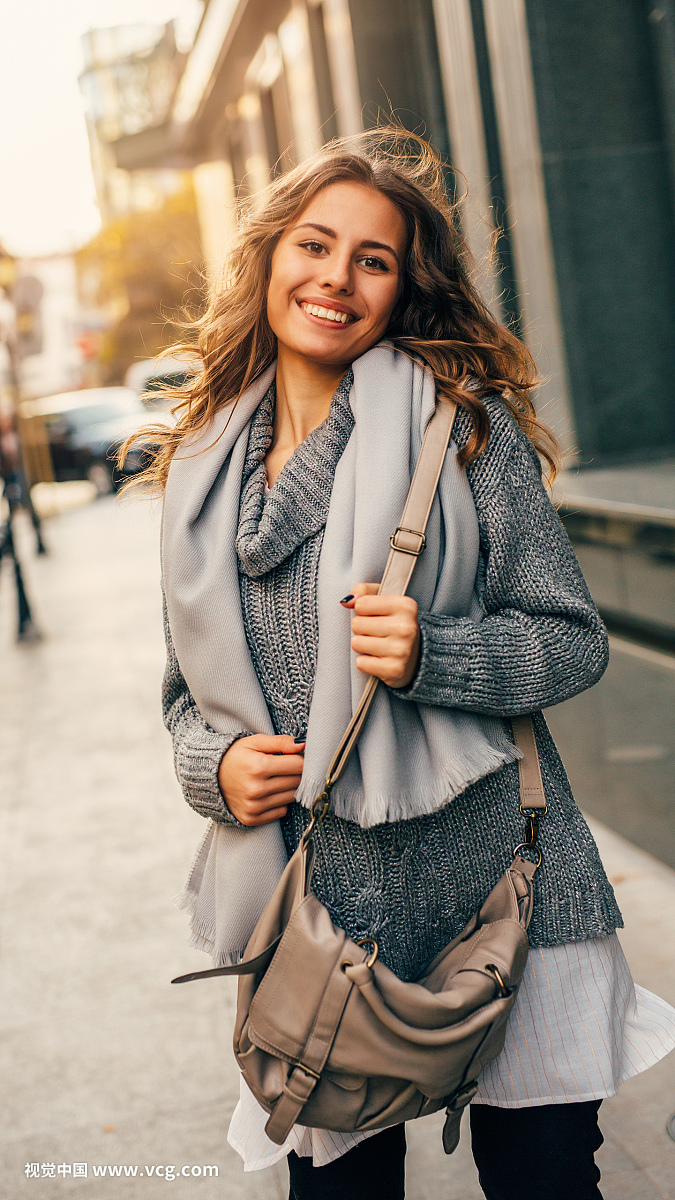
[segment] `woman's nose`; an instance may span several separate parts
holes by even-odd
[[[320,286],[343,292],[351,293],[353,286],[352,265],[350,259],[346,257],[343,259],[336,257],[324,264],[324,270]]]

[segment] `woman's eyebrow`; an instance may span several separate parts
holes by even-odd
[[[392,255],[398,264],[399,258],[395,250],[387,244],[372,240],[365,240],[360,243],[362,248],[387,250]],[[295,226],[296,229],[305,228],[311,228],[316,230],[333,239],[337,238],[337,233],[333,230],[317,223],[309,222],[305,222]]]
[[[387,244],[376,241],[363,241],[361,244],[362,248],[373,248],[385,250],[392,254],[392,255],[397,262],[399,261],[398,255],[394,249]]]
[[[316,223],[306,222],[295,226],[296,229],[303,228],[312,228],[334,239],[338,236],[334,230]]]

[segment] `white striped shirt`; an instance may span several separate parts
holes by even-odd
[[[503,1051],[483,1070],[474,1102],[511,1108],[602,1099],[615,1094],[622,1082],[655,1064],[675,1047],[675,1008],[634,982],[616,933],[599,939],[531,950],[509,1023]],[[376,1132],[348,1134],[295,1126],[282,1147],[271,1142],[263,1131],[268,1117],[241,1078],[240,1099],[230,1123],[228,1141],[243,1159],[246,1172],[270,1166],[293,1150],[300,1156],[312,1156],[314,1166],[324,1166]]]

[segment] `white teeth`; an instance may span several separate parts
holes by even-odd
[[[319,318],[331,320],[338,323],[346,324],[349,319],[349,314],[311,304],[303,304],[302,306],[306,312]]]

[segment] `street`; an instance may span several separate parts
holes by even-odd
[[[225,1137],[239,1087],[230,1044],[236,984],[222,979],[171,989],[172,976],[210,965],[205,955],[187,947],[187,918],[171,902],[182,887],[205,822],[185,805],[174,777],[169,738],[161,723],[159,696],[163,659],[157,543],[159,508],[148,503],[108,498],[45,521],[49,556],[37,560],[25,521],[18,538],[35,619],[45,635],[41,643],[15,645],[15,597],[8,563],[0,571],[0,732],[2,905],[0,1074],[5,1082],[1,1104],[0,1198],[41,1200],[173,1196],[178,1200],[281,1200],[287,1195],[286,1166],[246,1175]],[[596,689],[548,714],[582,808],[604,823],[593,827],[627,922],[622,941],[637,981],[675,1003],[675,807],[672,802],[672,706],[675,672],[668,656],[614,645],[610,669]],[[671,1056],[602,1105],[601,1122],[606,1141],[599,1155],[605,1200],[675,1200],[675,1147],[664,1128],[675,1107],[675,1056]],[[438,1116],[409,1126],[410,1200],[478,1200],[482,1195],[470,1155],[467,1124],[456,1156],[443,1157]],[[93,1165],[136,1165],[143,1178],[93,1177]],[[170,1165],[192,1171],[167,1183],[153,1168]],[[53,1164],[55,1176],[26,1176],[26,1164]],[[87,1184],[57,1167],[88,1163]],[[216,1165],[217,1179],[202,1169]]]

